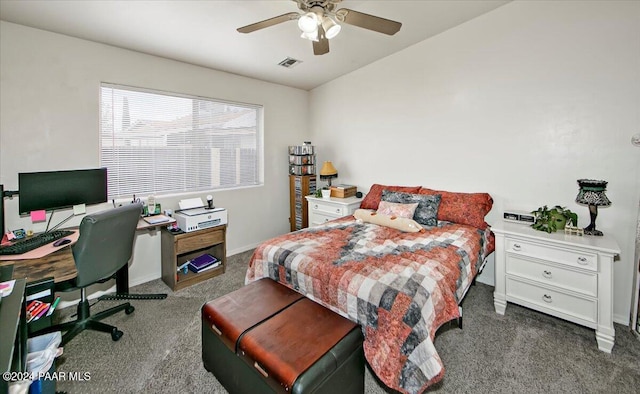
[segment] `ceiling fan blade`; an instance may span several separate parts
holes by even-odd
[[[300,15],[296,12],[291,12],[286,14],[285,14],[268,19],[258,22],[242,27],[238,28],[237,31],[241,33],[248,33],[252,32],[268,27],[291,20],[299,19]]]
[[[345,23],[367,29],[389,35],[393,35],[399,31],[402,25],[402,23],[391,20],[356,11],[349,9],[341,8],[336,13]]]
[[[324,29],[321,24],[318,27],[318,41],[313,41],[313,47],[314,55],[323,55],[329,52],[329,40],[326,38]]]

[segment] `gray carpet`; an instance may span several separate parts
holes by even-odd
[[[446,368],[444,379],[427,390],[451,393],[569,393],[637,393],[640,386],[640,341],[624,326],[616,325],[616,342],[612,355],[598,351],[593,331],[561,320],[510,304],[505,316],[496,315],[493,308],[492,287],[480,283],[471,288],[464,303],[464,330],[447,326],[437,334],[435,344]],[[132,288],[134,293],[150,293],[169,292],[167,300],[146,300],[132,301],[137,310],[131,315],[119,314],[106,319],[108,323],[116,325],[126,333],[119,342],[113,342],[108,334],[84,331],[67,345],[57,363],[57,372],[89,372],[90,379],[83,381],[58,381],[57,390],[72,393],[226,393],[214,376],[203,368],[201,359],[200,310],[202,304],[243,286],[245,271],[251,252],[246,252],[229,258],[227,271],[224,275],[173,293],[160,279]],[[365,381],[366,393],[389,393],[367,368]],[[115,305],[118,301],[100,301],[93,310]],[[59,318],[64,320],[72,308],[66,308]]]

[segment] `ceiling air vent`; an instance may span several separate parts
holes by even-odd
[[[287,57],[279,63],[277,64],[284,67],[289,68],[293,67],[302,62],[303,61],[299,60],[293,58]]]

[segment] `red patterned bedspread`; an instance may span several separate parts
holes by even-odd
[[[350,216],[314,227],[283,235],[265,242],[255,250],[246,275],[246,284],[266,276],[288,286],[362,326],[365,338],[364,347],[365,357],[376,374],[389,387],[406,393],[419,393],[443,377],[444,368],[433,344],[434,333],[442,324],[459,316],[458,304],[475,276],[484,259],[493,249],[493,238],[490,233],[465,225],[446,223],[425,232],[407,233],[369,223],[358,223]]]

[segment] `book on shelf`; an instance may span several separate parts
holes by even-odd
[[[212,269],[220,265],[222,262],[215,257],[207,253],[199,256],[189,261],[189,268],[192,272],[197,273],[203,272],[207,270]]]
[[[219,261],[215,263],[197,271],[195,271],[189,267],[193,273],[201,273],[209,270],[214,269],[220,266],[221,264],[221,262]]]

